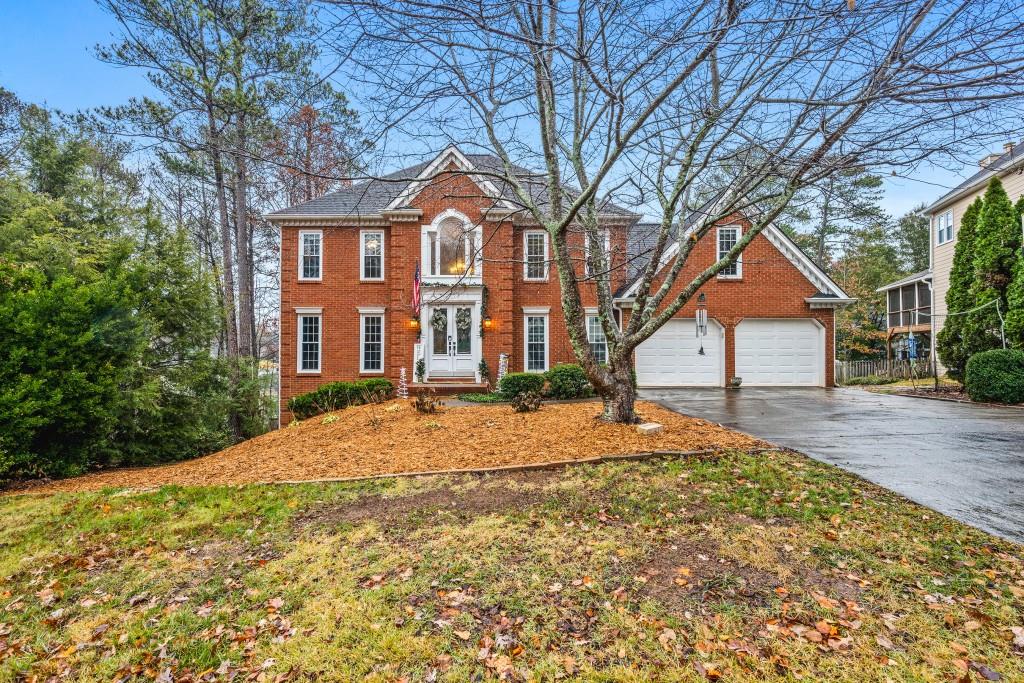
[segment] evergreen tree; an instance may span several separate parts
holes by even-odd
[[[1014,268],[1012,281],[1007,293],[1008,312],[1006,318],[1006,328],[1007,342],[1017,348],[1024,348],[1024,245],[1017,253],[1017,258]],[[1020,196],[1015,206],[1018,226],[1024,226],[1024,196]]]
[[[910,273],[920,272],[929,268],[930,231],[928,218],[924,212],[925,206],[921,205],[900,217],[896,225],[896,232],[894,236],[895,244],[904,268]]]
[[[991,305],[965,316],[968,320],[964,338],[968,352],[972,355],[978,352],[1002,346],[1000,312],[1005,316],[1008,311],[1007,291],[1012,280],[1017,254],[1021,245],[1021,233],[1017,211],[998,178],[992,178],[985,193],[983,207],[978,219],[975,241],[974,270],[974,280],[970,291],[974,308],[997,300],[998,305]]]
[[[978,220],[983,208],[983,199],[979,196],[962,215],[950,274],[949,285],[946,293],[947,317],[944,321],[936,321],[943,326],[937,337],[937,351],[950,376],[958,380],[962,379],[969,355],[965,345],[964,334],[968,321],[965,316],[952,314],[964,312],[972,307],[971,289],[974,281],[975,246]]]

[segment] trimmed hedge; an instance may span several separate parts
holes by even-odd
[[[560,364],[548,370],[545,374],[548,384],[548,394],[551,398],[562,400],[588,397],[593,395],[593,389],[582,367],[577,364]]]
[[[982,352],[972,355],[966,364],[965,383],[965,390],[972,400],[980,402],[990,402],[1011,404],[1024,403],[1024,351],[1015,349],[996,349]]]
[[[545,382],[544,374],[519,372],[521,373],[508,373],[502,378],[498,388],[500,394],[509,399],[524,393],[531,391],[539,394],[542,392]]]
[[[323,384],[314,391],[292,397],[288,402],[288,408],[297,419],[305,419],[316,415],[366,403],[369,398],[376,394],[382,394],[386,398],[390,397],[394,389],[392,382],[383,378],[373,378],[350,382],[339,381]]]
[[[878,375],[869,375],[861,377],[849,378],[842,382],[842,386],[876,385],[883,385],[895,383],[895,382],[900,381],[896,378]]]

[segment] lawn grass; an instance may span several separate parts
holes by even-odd
[[[825,465],[785,451],[751,455],[733,452],[716,459],[669,459],[484,476],[426,477],[341,484],[166,488],[143,493],[106,492],[1,498],[0,506],[0,681],[30,676],[102,681],[133,677],[193,680],[264,675],[265,680],[508,680],[685,681],[715,680],[946,681],[997,673],[1006,681],[1024,678],[1024,567],[1019,546],[990,537]]]

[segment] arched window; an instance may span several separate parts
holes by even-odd
[[[448,277],[473,276],[478,275],[479,244],[477,227],[455,216],[447,216],[428,229],[425,260],[429,265],[428,275]]]

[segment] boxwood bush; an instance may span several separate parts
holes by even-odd
[[[519,372],[521,373],[508,373],[501,380],[499,384],[499,393],[509,399],[529,391],[539,394],[542,392],[545,382],[544,374]]]
[[[296,418],[303,419],[352,406],[364,404],[373,397],[390,398],[394,389],[392,382],[383,378],[372,378],[370,379],[348,382],[341,381],[326,383],[311,392],[294,396],[288,402],[288,408]]]
[[[593,389],[582,367],[577,364],[560,364],[548,370],[545,375],[548,385],[548,395],[553,398],[562,400],[588,397],[593,395]]]
[[[1024,402],[1024,351],[1013,349],[997,349],[974,354],[967,362],[965,376],[965,390],[973,401],[1014,404]]]

